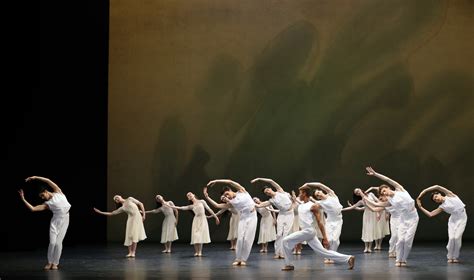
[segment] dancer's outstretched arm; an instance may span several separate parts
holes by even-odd
[[[157,214],[162,212],[162,208],[160,207],[161,208],[157,208],[152,210],[146,211],[147,214],[151,213],[152,214]]]
[[[217,226],[218,224],[219,226],[220,221],[216,214],[215,213],[208,205],[205,200],[201,200],[202,204],[203,203],[205,210],[206,210],[215,218]]]
[[[43,211],[49,209],[49,208],[46,204],[42,204],[34,206],[33,206],[25,199],[24,195],[24,191],[21,189],[20,188],[19,193],[21,198],[24,203],[30,211],[34,212]]]
[[[325,185],[319,182],[308,182],[310,183],[306,183],[301,187],[305,187],[307,186],[315,188],[318,188],[324,191],[329,195],[332,196],[336,196],[335,192],[332,189]]]
[[[421,201],[420,197],[419,196],[416,200],[418,208],[427,216],[431,218],[443,212],[443,209],[439,207],[431,211],[429,211],[423,207]]]
[[[274,187],[277,191],[278,192],[284,192],[283,188],[277,183],[274,180],[266,178],[256,178],[251,181],[251,183],[254,183],[260,181],[267,183]]]
[[[216,214],[215,212],[216,216],[220,217],[218,216],[222,215],[225,211],[228,211],[228,209],[220,209]],[[213,218],[215,216],[211,215],[209,215],[205,217],[209,218]]]
[[[214,207],[220,209],[228,209],[232,206],[228,203],[218,203],[211,198],[208,194],[207,187],[204,187],[203,192],[205,199]]]
[[[314,204],[311,208],[311,210],[316,219],[317,224],[321,232],[323,237],[322,240],[322,245],[327,249],[329,248],[329,244],[326,233],[325,228],[325,226],[323,222],[323,217],[321,217],[320,207],[319,204]]]
[[[387,201],[384,202],[380,201],[375,202],[370,200],[364,193],[361,193],[362,196],[366,206],[371,205],[373,207],[382,207],[384,208],[387,207],[392,205]]]
[[[235,188],[237,190],[242,192],[246,192],[245,188],[238,183],[234,181],[227,179],[216,179],[218,180],[213,180],[208,183],[207,186],[207,187],[211,187],[216,184],[219,183],[227,184],[231,187]]]
[[[422,198],[427,192],[434,191],[438,191],[443,193],[447,196],[451,197],[456,196],[452,191],[448,190],[448,189],[438,185],[434,185],[432,186],[427,188],[422,191],[418,197],[418,198]]]
[[[256,202],[255,207],[260,208],[268,207],[272,205],[270,201],[268,200],[266,201],[264,201],[258,204]]]
[[[367,175],[376,177],[388,183],[393,186],[396,190],[401,191],[405,191],[404,187],[400,184],[394,180],[390,178],[376,172],[375,171],[372,167],[368,167],[366,168],[367,172]]]
[[[179,217],[179,211],[177,209],[173,209],[173,212],[175,216],[175,225],[179,224],[178,223]],[[169,201],[169,204],[174,206],[174,203],[171,201]]]
[[[44,182],[50,186],[53,190],[53,192],[62,193],[62,191],[59,187],[59,186],[49,179],[44,177],[34,176],[32,176],[25,179],[26,182],[33,180],[39,180]]]
[[[111,216],[119,214],[123,212],[123,208],[121,207],[111,212],[107,212],[101,211],[96,208],[93,208],[93,210],[99,214],[107,216]]]
[[[349,207],[346,207],[341,210],[342,211],[355,210],[360,211],[364,211],[365,209],[363,200],[361,200],[354,204],[351,204],[348,200]]]

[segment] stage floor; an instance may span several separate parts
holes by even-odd
[[[228,250],[228,244],[221,243],[204,245],[203,257],[193,257],[193,246],[186,244],[174,244],[172,254],[163,254],[161,244],[145,242],[138,245],[136,259],[126,259],[126,247],[116,244],[97,246],[65,246],[59,271],[42,271],[46,261],[46,249],[29,252],[0,252],[0,279],[49,279],[53,280],[72,279],[148,279],[152,278],[165,279],[209,279],[289,279],[293,278],[340,279],[474,279],[474,243],[465,243],[461,252],[461,264],[447,264],[445,258],[446,252],[444,243],[431,243],[415,244],[409,259],[409,267],[403,268],[395,267],[393,259],[388,259],[386,244],[384,250],[369,254],[362,253],[363,243],[342,244],[339,252],[356,255],[356,264],[354,270],[347,270],[347,264],[324,265],[320,257],[316,256],[308,246],[304,246],[302,255],[296,257],[295,270],[290,272],[280,271],[284,261],[273,259],[273,247],[269,253],[261,254],[258,247],[254,246],[246,267],[231,267],[235,252]]]

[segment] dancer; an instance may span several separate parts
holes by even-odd
[[[42,188],[39,193],[39,197],[45,201],[43,204],[33,206],[25,199],[23,189],[19,190],[20,197],[29,210],[33,212],[43,211],[48,209],[53,212],[53,216],[50,221],[49,238],[48,255],[47,253],[48,262],[44,268],[46,270],[57,270],[58,268],[60,258],[62,251],[62,244],[69,225],[69,211],[71,206],[64,194],[57,184],[47,178],[37,176],[27,177],[25,181],[28,182],[34,180],[38,180],[44,182],[52,188],[52,193],[45,188]]]
[[[100,214],[108,216],[116,215],[124,212],[128,215],[126,227],[126,230],[124,246],[128,246],[128,254],[125,256],[128,258],[135,258],[137,245],[138,242],[147,239],[143,223],[146,217],[146,212],[144,207],[142,203],[134,198],[133,197],[129,197],[126,199],[119,195],[115,195],[113,198],[114,202],[116,203],[117,209],[111,212],[103,212],[93,207],[94,211]]]
[[[268,253],[268,242],[276,241],[276,232],[275,228],[276,222],[275,215],[270,206],[266,207],[257,208],[257,212],[261,215],[259,235],[257,244],[261,244],[261,248],[260,253]],[[256,204],[260,204],[261,202],[259,198],[255,197],[253,199]]]
[[[296,194],[292,189],[291,196],[292,202],[293,206],[292,206],[294,213],[294,217],[292,226],[290,231],[289,234],[296,232],[300,230],[299,221],[298,205],[302,203],[301,200],[300,202]],[[301,255],[302,247],[303,243],[299,243],[297,244],[296,244],[293,250],[293,255]],[[320,228],[316,226],[318,230]]]
[[[308,185],[304,185],[299,188],[299,197],[302,202],[298,207],[299,217],[301,230],[293,233],[283,239],[285,266],[281,269],[287,271],[294,270],[292,250],[296,244],[306,241],[316,254],[320,255],[326,258],[334,260],[338,262],[347,262],[351,270],[354,266],[355,260],[355,256],[346,255],[323,248],[329,246],[328,238],[327,237],[325,227],[320,216],[319,205],[310,201],[311,189]],[[314,223],[317,223],[323,235],[323,244],[316,238],[316,231]]]
[[[207,219],[205,213],[206,210],[215,218],[217,226],[221,222],[217,216],[204,200],[199,200],[192,192],[188,192],[186,196],[191,203],[190,205],[186,206],[177,206],[171,205],[169,202],[163,203],[173,209],[182,210],[191,210],[194,212],[194,216],[192,224],[191,235],[191,240],[190,244],[194,246],[195,252],[194,257],[202,257],[202,252],[203,244],[207,244],[211,242],[209,233],[209,229]]]
[[[316,181],[315,183],[307,183],[302,186],[315,187],[316,189],[313,196],[316,200],[312,199],[312,203],[313,202],[321,207],[326,215],[326,222],[325,226],[328,238],[329,244],[329,250],[336,251],[340,244],[339,238],[340,238],[343,222],[342,215],[341,211],[343,207],[340,203],[338,198],[334,191],[325,185]],[[330,259],[325,259],[324,262],[326,264],[332,264],[335,262]]]
[[[267,183],[276,189],[276,192],[270,187],[266,186],[263,191],[270,199],[266,201],[256,205],[256,208],[267,207],[273,204],[279,211],[277,218],[277,233],[276,240],[274,245],[275,249],[275,259],[282,259],[284,254],[283,251],[282,242],[283,238],[289,234],[292,228],[294,218],[293,203],[290,194],[284,191],[280,185],[270,179],[264,178],[257,178],[253,180],[252,179],[251,183],[262,182]]]
[[[448,252],[447,257],[449,263],[459,263],[459,255],[462,244],[462,236],[467,223],[467,215],[465,209],[465,205],[458,196],[449,190],[439,185],[435,185],[422,191],[417,199],[417,204],[421,211],[429,217],[434,217],[443,211],[450,214],[448,222],[448,236],[449,240],[446,248]],[[427,192],[434,191],[431,196],[431,199],[436,203],[440,204],[439,207],[430,212],[423,207],[421,201],[422,198]]]
[[[221,209],[215,214],[218,216],[223,214],[227,211],[231,213],[231,217],[229,223],[229,231],[227,236],[227,240],[230,241],[231,246],[229,250],[235,250],[238,236],[238,231],[239,213],[235,208],[231,207],[227,209]],[[232,190],[228,187],[224,187],[221,193],[221,198],[224,198],[223,194],[225,191]],[[225,202],[223,201],[221,200],[221,202]]]
[[[414,201],[408,192],[397,182],[387,177],[376,172],[370,167],[366,167],[367,175],[376,177],[387,182],[395,188],[395,192],[387,185],[381,185],[379,188],[380,194],[387,197],[387,202],[371,202],[364,193],[364,201],[365,203],[375,207],[381,207],[385,208],[392,205],[395,211],[399,212],[400,216],[400,222],[398,228],[398,240],[396,246],[396,266],[401,267],[407,266],[407,259],[412,247],[413,241],[416,231],[419,219],[418,214],[414,205]]]
[[[255,237],[257,222],[257,215],[255,209],[255,203],[252,198],[246,190],[246,189],[236,182],[227,179],[211,180],[203,191],[206,198],[214,207],[221,209],[227,209],[233,206],[239,213],[238,237],[236,247],[236,258],[232,265],[237,266],[246,266],[246,262],[249,256]],[[217,203],[209,197],[207,190],[208,186],[209,188],[218,183],[226,184],[238,191],[228,190],[223,193],[225,203]]]
[[[162,224],[161,243],[164,244],[165,248],[166,249],[161,252],[166,253],[171,253],[171,246],[173,241],[178,240],[177,228],[178,220],[179,215],[177,210],[167,206],[166,203],[173,206],[175,204],[171,201],[165,201],[161,195],[156,195],[155,199],[156,199],[157,208],[146,212],[148,214],[150,213],[154,214],[163,213],[165,217]]]

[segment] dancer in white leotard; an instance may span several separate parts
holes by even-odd
[[[448,236],[449,240],[446,248],[448,252],[447,255],[448,263],[459,263],[459,255],[462,244],[462,238],[467,222],[467,215],[465,209],[465,205],[458,196],[449,190],[438,185],[436,185],[423,190],[417,198],[417,204],[421,211],[429,217],[434,217],[443,211],[451,215],[448,221]],[[434,191],[431,196],[431,199],[436,203],[440,204],[439,207],[430,212],[423,207],[421,201],[422,197],[429,191]]]
[[[39,193],[40,198],[44,200],[44,203],[36,206],[33,206],[25,199],[23,189],[18,190],[22,200],[28,208],[30,210],[34,212],[47,210],[49,209],[54,213],[50,223],[49,243],[47,256],[48,258],[48,262],[44,269],[47,270],[57,270],[58,268],[60,258],[62,251],[62,243],[68,228],[69,222],[69,210],[71,206],[61,189],[54,182],[47,178],[37,176],[27,177],[26,181],[38,180],[47,184],[53,191],[51,192],[46,189],[42,189]]]
[[[147,214],[150,213],[154,214],[163,213],[165,217],[162,223],[161,243],[164,244],[165,248],[166,249],[161,252],[166,253],[171,253],[171,246],[173,241],[178,240],[177,228],[178,220],[179,214],[178,216],[178,211],[167,206],[166,203],[168,203],[174,207],[174,203],[171,201],[165,201],[161,195],[156,195],[157,208],[146,212]]]

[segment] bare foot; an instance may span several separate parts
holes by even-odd
[[[51,266],[51,270],[58,270],[58,265],[52,264]]]
[[[294,270],[294,266],[288,265],[289,266],[285,266],[280,270],[285,271],[293,271]]]
[[[347,269],[352,270],[355,264],[355,257],[353,256],[351,256],[348,261],[349,267],[349,268]]]
[[[241,261],[240,264],[240,266],[246,266],[246,262],[245,261]]]
[[[45,264],[44,270],[50,270],[52,266],[51,262],[50,264],[49,262],[46,266]]]
[[[458,263],[461,262],[457,259],[454,259],[453,258],[452,263]]]
[[[235,260],[232,264],[232,266],[239,266],[241,262],[236,260],[236,262]]]

